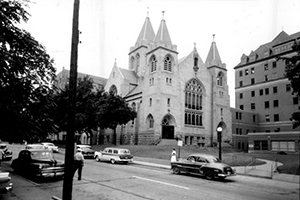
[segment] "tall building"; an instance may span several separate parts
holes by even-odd
[[[203,146],[210,145],[217,141],[217,135],[216,131],[217,127],[222,127],[222,140],[230,143],[232,138],[230,104],[227,81],[227,72],[226,65],[222,62],[214,38],[212,43],[205,62],[204,63],[197,51],[196,43],[191,49],[191,53],[179,59],[176,45],[172,41],[167,26],[166,22],[163,18],[155,35],[149,16],[145,20],[134,46],[130,48],[128,55],[128,64],[127,69],[121,68],[115,63],[105,87],[105,91],[111,91],[125,98],[129,105],[137,111],[137,118],[126,125],[118,127],[117,132],[117,141],[123,144],[156,144],[170,140],[175,141],[176,138],[182,140],[185,145],[199,145]],[[111,131],[107,130],[100,135],[101,143],[111,143],[113,135]]]
[[[296,54],[291,48],[295,41],[300,40],[300,32],[290,35],[283,31],[270,42],[261,45],[254,51],[247,55],[243,54],[240,62],[235,68],[235,95],[236,109],[232,109],[233,129],[233,142],[235,147],[246,150],[253,151],[275,151],[298,152],[300,147],[300,128],[293,129],[291,119],[292,113],[298,110],[299,104],[299,99],[292,92],[290,82],[285,76],[285,67],[286,63],[282,60],[276,59],[280,56],[289,57]]]

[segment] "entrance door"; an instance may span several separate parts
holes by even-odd
[[[162,126],[162,139],[174,139],[174,126]]]

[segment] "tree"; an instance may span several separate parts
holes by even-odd
[[[296,42],[295,40],[294,46],[293,44],[292,48],[296,53],[297,54],[291,57],[279,57],[278,59],[284,60],[287,63],[285,69],[285,76],[290,80],[292,89],[293,89],[292,94],[296,94],[299,99],[300,97],[300,41]],[[293,128],[300,126],[300,113],[299,111],[293,113],[291,119],[292,120],[294,121],[293,126]],[[298,109],[300,110],[300,106]]]
[[[27,31],[21,29],[17,26],[21,21],[28,22],[29,13],[25,9],[28,5],[28,0],[19,1],[15,0],[1,0],[0,3],[0,89],[0,112],[1,128],[0,126],[1,136],[5,139],[13,140],[18,140],[38,138],[44,138],[49,132],[54,131],[56,127],[52,120],[47,113],[48,109],[52,106],[49,98],[52,96],[52,89],[51,85],[55,78],[55,69],[53,66],[53,61],[47,53],[45,47],[33,38]]]
[[[129,107],[126,101],[121,97],[117,95],[115,95],[111,93],[105,93],[103,96],[97,103],[98,112],[96,113],[97,121],[100,127],[106,129],[104,128],[109,128],[114,130],[114,144],[116,144],[116,129],[117,125],[127,124],[130,120],[134,120],[135,117],[136,119],[137,114],[133,109]]]

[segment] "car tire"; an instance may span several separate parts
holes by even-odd
[[[173,173],[176,174],[180,174],[180,171],[178,167],[173,167]]]
[[[111,164],[115,164],[116,161],[113,159],[110,160]]]
[[[100,162],[101,161],[99,157],[100,156],[96,156],[96,158],[95,158],[97,162]]]
[[[213,177],[213,173],[211,169],[206,169],[204,173],[206,178],[206,179],[211,180],[212,180],[214,176]]]

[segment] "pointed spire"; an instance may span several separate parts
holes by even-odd
[[[117,58],[115,58],[114,63],[114,67],[117,67]]]
[[[168,45],[172,45],[172,42],[167,28],[166,23],[164,19],[164,15],[165,11],[162,11],[162,17],[163,17],[161,21],[160,26],[154,40],[154,42],[159,43],[167,44]]]
[[[137,40],[136,43],[136,45],[141,45],[142,43],[142,41],[152,42],[155,37],[155,33],[151,23],[150,20],[149,16],[148,15],[149,15],[149,11],[147,11],[147,17],[146,18],[144,23]]]
[[[210,48],[205,64],[206,63],[210,64],[208,65],[210,66],[214,65],[217,66],[222,67],[222,62],[216,45],[215,38],[215,34],[213,34],[213,41]]]

